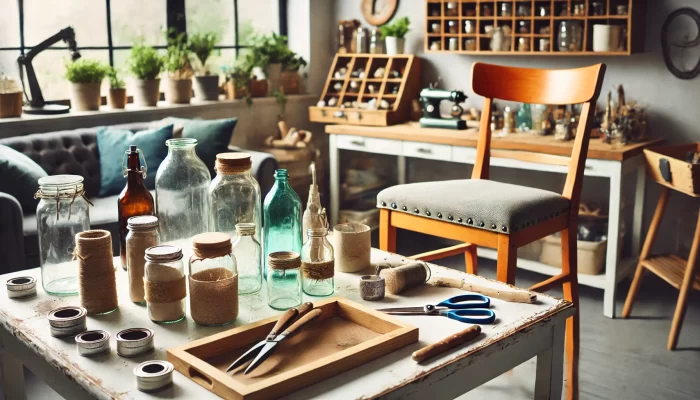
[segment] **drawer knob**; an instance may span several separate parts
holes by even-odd
[[[418,153],[431,154],[432,152],[432,150],[428,148],[418,148],[417,151]]]
[[[353,140],[352,139],[351,144],[358,146],[365,146],[365,142],[360,140]]]

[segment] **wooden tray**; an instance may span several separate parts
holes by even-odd
[[[644,150],[647,175],[652,179],[663,185],[684,193],[694,197],[700,197],[700,164],[692,164],[685,161],[686,157],[689,152],[696,152],[700,151],[700,143],[692,143],[688,144],[667,146],[659,146]],[[670,173],[670,176],[664,175]]]
[[[279,397],[360,365],[418,341],[418,329],[381,313],[345,299],[337,297],[317,302],[314,307],[323,309],[323,314],[281,345],[265,362],[247,376],[242,374],[247,364],[230,373],[224,371],[237,358],[257,342],[265,338],[279,317],[273,317],[207,337],[167,351],[167,359],[174,364],[176,370],[212,392],[227,399],[266,399]]]

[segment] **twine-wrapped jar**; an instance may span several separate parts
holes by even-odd
[[[146,261],[144,282],[145,288],[145,296],[149,318],[155,323],[174,323],[183,320],[185,316],[186,281],[182,259],[182,251],[179,247],[168,245],[159,245],[147,249],[145,256]]]
[[[118,308],[115,270],[113,263],[112,244],[110,232],[105,230],[90,230],[76,234],[74,255],[78,262],[79,289],[81,305],[86,309],[88,314],[104,314],[112,312]]]
[[[302,283],[303,292],[311,296],[328,296],[333,294],[334,290],[334,251],[327,239],[328,230],[325,228],[310,228],[307,230],[308,238],[307,242],[302,246],[301,261],[303,278]]]
[[[126,250],[126,263],[129,282],[129,291],[131,301],[137,304],[146,305],[144,283],[145,269],[145,250],[159,244],[158,223],[158,217],[147,215],[144,216],[137,216],[129,218],[127,222],[128,233],[125,240]]]
[[[301,265],[300,255],[296,252],[284,251],[270,253],[267,259],[268,268],[267,273],[268,305],[273,308],[279,310],[286,310],[293,307],[299,306],[302,302],[302,290],[300,269]]]

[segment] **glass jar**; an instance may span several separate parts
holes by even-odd
[[[517,16],[522,17],[527,17],[531,16],[531,8],[530,4],[522,3],[518,3],[516,12]]]
[[[500,4],[500,16],[505,17],[511,17],[512,15],[512,3],[505,3],[505,2]]]
[[[145,255],[145,277],[144,282],[148,316],[155,323],[167,324],[182,321],[185,317],[186,282],[182,257],[182,251],[180,247],[169,245],[158,245],[147,249]]]
[[[517,129],[522,132],[526,132],[533,129],[533,125],[531,109],[530,104],[524,103],[519,110],[516,117],[516,121]]]
[[[272,252],[267,258],[267,282],[268,304],[271,308],[279,310],[286,310],[300,305],[302,301],[302,289],[300,268],[301,262],[299,253],[286,251],[280,251],[278,252]]]
[[[448,29],[448,33],[451,34],[458,34],[459,32],[459,25],[458,21],[448,21],[447,23]]]
[[[190,313],[193,320],[200,325],[209,326],[218,326],[230,324],[237,318],[239,312],[238,291],[238,276],[236,259],[232,254],[231,237],[225,233],[215,232],[205,232],[192,237],[192,255],[189,261],[189,287]]]
[[[531,30],[531,23],[530,21],[520,20],[522,21],[518,21],[518,33],[525,34],[529,34]]]
[[[583,31],[582,24],[578,21],[561,21],[558,38],[559,51],[566,52],[576,52],[582,50],[582,39]]]
[[[236,227],[237,238],[233,244],[233,254],[237,262],[238,272],[239,277],[238,290],[239,295],[253,294],[259,292],[262,286],[262,250],[261,245],[255,237],[256,231],[256,225],[252,223],[238,223]]]
[[[40,198],[36,213],[43,290],[52,295],[73,295],[78,294],[78,273],[77,264],[73,256],[76,234],[90,229],[88,202],[84,196],[83,177],[76,175],[54,175],[38,179],[39,190],[35,196]]]
[[[126,266],[129,282],[130,301],[140,305],[145,305],[145,291],[144,287],[145,267],[145,255],[146,249],[158,245],[160,241],[158,230],[158,219],[154,216],[147,215],[145,216],[137,216],[129,218],[127,222],[128,233],[125,239]]]
[[[458,16],[459,13],[458,8],[458,3],[456,2],[447,2],[445,6],[445,15],[448,16]]]
[[[465,20],[464,23],[464,33],[467,34],[475,34],[476,32],[476,21],[470,20]]]
[[[209,231],[226,233],[232,237],[236,236],[236,225],[240,223],[252,223],[257,228],[262,227],[261,196],[260,187],[257,181],[251,174],[251,168],[252,164],[250,154],[241,152],[233,153],[216,154],[216,168],[217,174],[209,186],[209,192],[211,203],[211,209],[209,227]],[[257,229],[255,238],[260,242],[260,235]]]
[[[530,50],[530,38],[528,37],[522,37],[518,38],[518,51],[521,52],[529,52]]]
[[[209,171],[206,166],[197,156],[195,150],[197,140],[189,138],[167,139],[168,154],[159,167],[156,176],[156,212],[159,219],[159,230],[162,243],[169,243],[186,250],[188,259],[190,250],[190,238],[197,234],[209,231],[209,187],[211,180]]]
[[[300,253],[302,244],[301,229],[302,223],[301,200],[289,184],[287,169],[278,169],[275,173],[275,183],[265,198],[264,205],[264,244],[265,260],[272,252],[283,251]]]
[[[312,228],[307,230],[308,239],[302,248],[301,259],[301,266],[303,278],[302,283],[303,292],[311,296],[328,296],[334,294],[334,251],[327,239],[328,232],[327,228]]]

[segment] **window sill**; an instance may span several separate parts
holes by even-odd
[[[196,118],[205,115],[222,115],[218,118],[235,116],[236,113],[249,108],[244,100],[226,100],[198,102],[194,101],[190,104],[170,104],[160,101],[157,107],[137,107],[129,103],[126,108],[114,110],[107,106],[102,106],[99,111],[75,112],[56,115],[36,115],[24,114],[19,118],[0,119],[0,138],[24,135],[33,133],[48,132],[107,125],[112,125],[135,122],[145,122],[170,117]],[[287,95],[288,104],[301,103],[313,103],[319,96],[311,94]],[[275,97],[266,97],[262,98],[254,98],[251,108],[268,107],[278,107]]]

